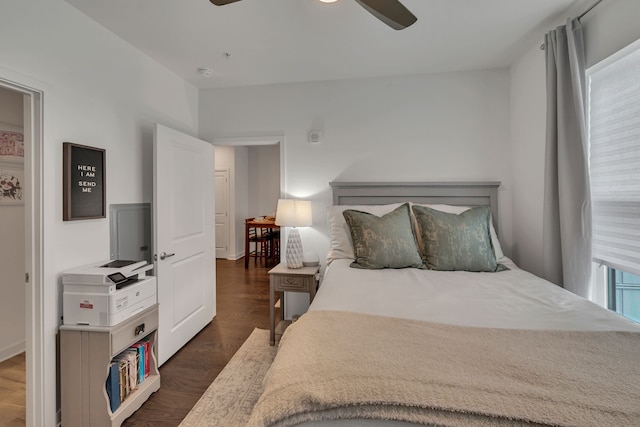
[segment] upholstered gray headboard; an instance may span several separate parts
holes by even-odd
[[[495,229],[498,230],[498,188],[501,182],[347,182],[336,181],[330,182],[333,192],[333,205],[359,205],[386,204],[407,201],[425,204],[444,204],[460,206],[490,206]]]

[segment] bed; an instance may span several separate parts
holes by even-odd
[[[332,183],[335,205],[327,209],[331,240],[324,279],[308,312],[287,329],[280,342],[277,355],[264,381],[264,392],[254,409],[249,426],[404,426],[413,425],[452,426],[555,425],[572,426],[639,425],[640,414],[640,326],[519,268],[502,253],[497,233],[499,213],[497,202],[499,183]]]

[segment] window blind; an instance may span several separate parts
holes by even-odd
[[[589,161],[592,199],[592,210],[593,254],[594,260],[614,268],[640,275],[640,45],[636,44],[634,49],[590,70],[588,74],[589,88],[588,118],[590,157]]]

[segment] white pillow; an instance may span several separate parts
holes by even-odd
[[[404,203],[395,203],[384,205],[351,205],[329,206],[326,211],[329,225],[330,239],[330,248],[327,257],[327,266],[335,259],[354,259],[355,257],[350,231],[343,215],[343,211],[350,209],[358,210],[380,216],[384,215],[396,209]]]
[[[444,212],[449,213],[459,214],[471,208],[467,206],[460,206],[437,204],[418,204],[411,202],[410,205],[420,206],[424,206],[432,209]],[[504,255],[493,224],[493,220],[491,216],[490,227],[490,234],[492,245],[494,249],[496,260],[500,260]],[[416,235],[419,240],[420,247],[422,247],[422,243],[420,240],[420,233],[416,233]],[[416,226],[415,217],[413,217],[413,210],[411,210],[411,214],[414,221],[414,227]]]

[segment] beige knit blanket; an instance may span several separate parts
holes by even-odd
[[[265,390],[254,409],[249,426],[291,426],[307,421],[359,418],[403,421],[424,424],[448,426],[501,425],[622,426],[640,425],[640,334],[628,332],[597,332],[545,331],[472,328],[352,313],[327,311],[310,311],[286,331],[276,357],[265,379]]]

